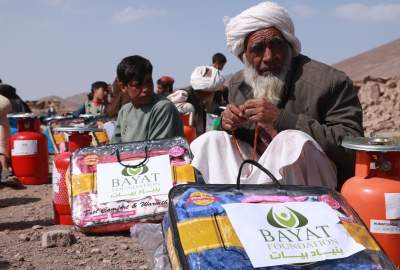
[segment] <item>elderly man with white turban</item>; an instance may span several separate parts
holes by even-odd
[[[206,183],[234,183],[237,175],[239,166],[244,159],[255,159],[262,164],[286,184],[320,185],[335,188],[342,181],[352,175],[354,168],[354,154],[340,146],[343,136],[363,136],[361,106],[351,81],[344,73],[324,64],[315,61],[301,54],[301,45],[294,31],[294,26],[285,8],[271,2],[263,2],[244,11],[235,17],[225,20],[227,44],[232,53],[243,61],[245,68],[231,84],[229,96],[230,103],[222,114],[221,128],[225,131],[209,132],[195,140],[191,145],[194,156],[193,165],[202,173]],[[265,183],[269,181],[260,171],[248,167],[246,172],[242,175],[242,183]]]

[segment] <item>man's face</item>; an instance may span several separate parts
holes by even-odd
[[[201,100],[205,100],[209,98],[213,95],[213,92],[209,91],[199,90],[195,90],[195,93],[197,97]]]
[[[152,99],[153,89],[153,84],[152,75],[150,74],[146,74],[144,79],[142,83],[141,84],[136,81],[132,81],[127,84],[129,85],[123,85],[122,88],[123,91],[128,94],[132,103],[137,106],[149,104],[150,103]]]
[[[208,113],[211,108],[211,104],[214,96],[214,92],[201,90],[196,90],[194,91],[196,96],[199,100],[204,106]]]
[[[247,44],[245,51],[245,55],[248,62],[252,65],[259,75],[265,75],[271,72],[273,75],[277,75],[281,72],[286,60],[288,56],[288,43],[277,29],[270,27],[271,28],[262,29],[254,32],[248,37]]]

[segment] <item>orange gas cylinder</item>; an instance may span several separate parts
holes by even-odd
[[[194,127],[186,126],[184,126],[184,135],[189,144],[196,138],[196,131]]]
[[[356,155],[356,159],[355,176],[346,181],[342,188],[341,192],[343,195],[360,216],[382,248],[392,261],[400,268],[400,139],[392,138],[346,138],[341,145],[347,148],[357,150]]]
[[[68,151],[61,153],[55,155],[53,161],[53,198],[54,220],[55,224],[73,225],[73,223],[69,201],[69,197],[66,180],[66,174],[69,168],[70,158],[73,152],[78,149],[90,145],[92,140],[92,136],[88,134],[91,132],[98,132],[102,130],[96,128],[76,127],[56,127],[53,131],[69,133],[67,145],[67,149]]]
[[[71,211],[69,203],[69,198],[65,179],[66,173],[69,167],[71,152],[63,152],[54,156],[53,162],[52,177],[53,194],[53,198],[54,220],[55,224],[62,224],[71,225],[73,224],[71,215]]]
[[[184,135],[188,142],[189,143],[191,143],[197,136],[195,126],[194,128],[191,124],[192,113],[185,113],[187,114],[182,114],[181,117],[184,127]]]
[[[14,174],[24,185],[36,185],[49,183],[48,175],[49,176],[48,152],[47,139],[40,131],[40,119],[32,114],[15,114],[8,117],[17,118],[17,126],[18,132],[13,135],[10,142],[11,146],[11,165]]]

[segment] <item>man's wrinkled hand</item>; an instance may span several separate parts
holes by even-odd
[[[256,123],[260,126],[264,128],[270,128],[274,126],[274,122],[277,120],[281,110],[277,108],[277,106],[269,102],[263,98],[256,98],[258,99],[253,99],[246,101],[243,105],[243,111],[246,118],[250,121]]]
[[[228,104],[226,108],[222,113],[221,115],[222,119],[221,125],[223,129],[229,131],[233,131],[240,127],[241,126],[246,122],[249,120],[245,117],[243,110],[243,107],[232,104]]]

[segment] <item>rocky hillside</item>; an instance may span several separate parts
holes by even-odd
[[[50,107],[54,107],[57,113],[64,113],[76,110],[84,103],[87,97],[86,93],[82,93],[65,98],[64,99],[60,97],[56,96],[50,96],[42,98],[38,100],[26,101],[31,110],[36,113],[45,113]]]
[[[358,95],[363,108],[364,128],[366,136],[377,135],[393,135],[400,136],[400,76],[396,78],[377,78],[367,77],[362,81],[355,82],[355,86],[358,91]]]
[[[400,39],[398,39],[350,58],[344,60],[334,65],[337,68],[346,72],[353,80],[358,81],[362,80],[366,77],[369,76],[377,78],[378,77],[386,78],[389,77],[395,77],[400,75]]]
[[[364,128],[366,136],[383,134],[384,135],[400,135],[400,39],[398,39],[350,58],[333,65],[337,68],[347,73],[353,81],[362,105],[364,122]]]
[[[82,93],[78,94],[68,97],[64,99],[65,104],[70,108],[74,109],[73,110],[77,109],[86,101],[87,97],[87,93]]]

